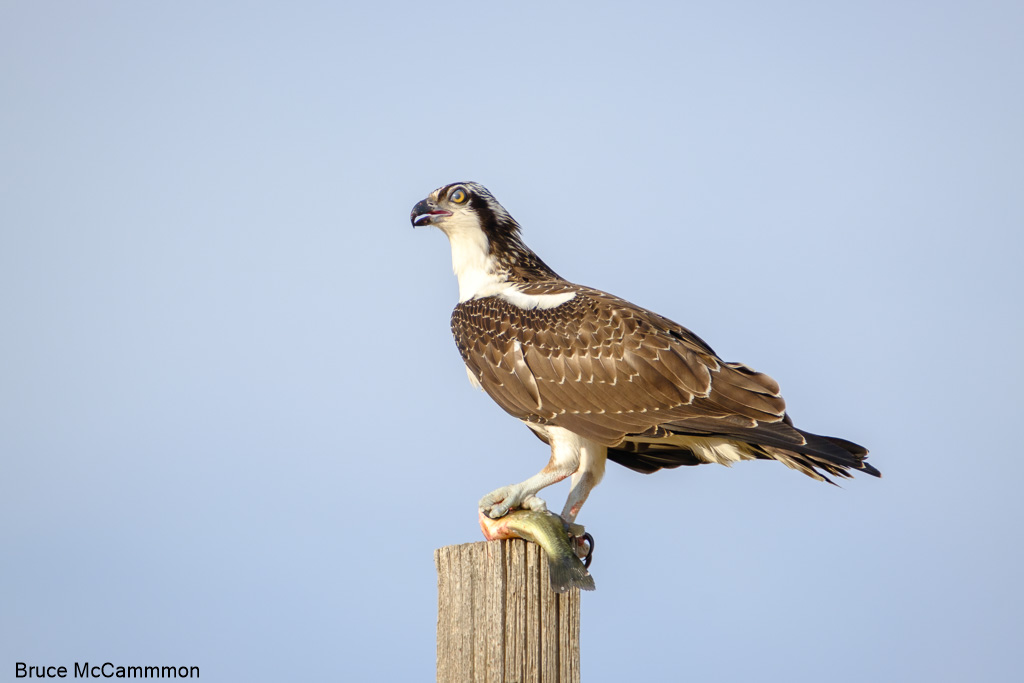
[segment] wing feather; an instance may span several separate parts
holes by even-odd
[[[557,286],[576,292],[572,299],[554,308],[525,310],[496,295],[460,303],[452,315],[452,330],[466,365],[480,378],[482,387],[506,410],[520,419],[541,420],[571,429],[567,415],[578,415],[571,423],[588,425],[587,431],[607,435],[601,440],[617,444],[628,434],[646,431],[660,424],[702,416],[719,416],[735,413],[753,419],[780,419],[785,407],[759,374],[722,363],[702,340],[677,324],[605,293],[562,283],[549,285],[542,293],[554,293]]]
[[[878,476],[878,471],[864,462],[865,448],[840,439],[813,435],[792,427],[775,380],[742,364],[723,362],[702,339],[670,320],[605,293],[559,281],[527,285],[527,294],[575,294],[570,300],[552,308],[523,309],[498,295],[461,302],[452,314],[452,331],[464,362],[488,394],[507,412],[524,421],[559,426],[610,447],[610,457],[642,472],[702,462],[687,445],[690,438],[719,438],[747,444],[743,457],[772,458],[817,478],[826,478],[817,470],[848,477],[847,467]]]

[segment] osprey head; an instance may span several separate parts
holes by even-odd
[[[496,282],[551,279],[558,276],[521,242],[519,225],[484,186],[475,182],[460,182],[447,185],[436,190],[415,205],[411,213],[411,223],[415,227],[432,225],[440,229],[448,237],[452,250],[453,268],[460,281],[460,301],[479,294]]]
[[[458,227],[466,228],[472,225],[485,232],[489,232],[502,224],[506,230],[518,231],[518,225],[484,186],[474,182],[461,182],[447,185],[434,191],[425,199],[416,204],[411,213],[411,221],[414,227],[433,225],[450,235]]]

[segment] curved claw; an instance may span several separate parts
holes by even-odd
[[[593,558],[593,553],[595,545],[593,536],[588,532],[583,534],[582,539],[587,542],[588,546],[587,553],[583,561],[585,567],[589,568]]]
[[[595,544],[593,536],[580,525],[573,524],[568,526],[568,533],[574,554],[582,560],[586,568],[589,568],[592,561]],[[583,552],[584,548],[586,552]]]
[[[521,484],[499,488],[485,495],[479,502],[478,507],[484,514],[493,519],[502,518],[512,510],[519,508],[529,509],[538,511],[547,509],[545,503]]]

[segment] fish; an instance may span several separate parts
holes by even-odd
[[[518,509],[511,511],[499,519],[492,519],[481,512],[479,517],[481,529],[488,540],[498,540],[518,537],[539,545],[544,551],[547,557],[552,590],[557,593],[564,593],[574,587],[589,591],[595,589],[595,583],[587,568],[574,551],[569,540],[569,528],[560,516],[547,510]],[[572,525],[579,529],[582,538],[582,527]]]

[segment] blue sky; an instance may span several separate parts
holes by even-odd
[[[584,680],[947,681],[1011,679],[1024,633],[1019,483],[1024,467],[1013,432],[1020,419],[1024,201],[1024,10],[1013,2],[787,3],[358,3],[30,3],[0,5],[0,431],[0,665],[96,663],[198,665],[207,680],[425,680],[434,674],[435,547],[477,540],[476,502],[483,493],[534,474],[548,458],[545,446],[468,384],[447,326],[457,292],[444,236],[408,225],[411,206],[436,187],[458,180],[482,181],[523,225],[525,241],[561,274],[651,308],[696,331],[727,360],[742,361],[777,378],[798,426],[863,442],[885,476],[826,487],[772,462],[688,468],[645,477],[612,465],[579,518],[597,538],[596,592],[583,598],[582,661]],[[546,492],[556,510],[567,494],[563,484]]]

